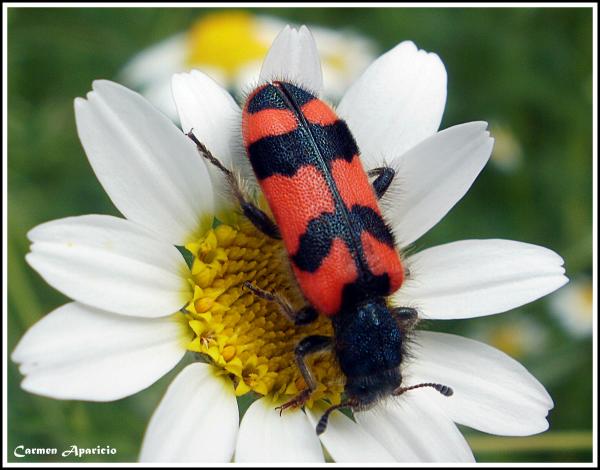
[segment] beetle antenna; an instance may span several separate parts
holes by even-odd
[[[419,388],[426,387],[431,387],[433,388],[443,395],[447,397],[452,396],[454,392],[452,388],[446,385],[435,383],[423,383],[407,387],[401,387],[395,390],[392,394],[394,396],[398,396],[408,391]]]
[[[334,410],[341,408],[348,407],[352,407],[356,405],[356,400],[349,399],[340,403],[341,404],[334,405],[328,408],[321,417],[317,425],[316,430],[317,435],[321,434],[326,430],[328,422],[329,416]]]

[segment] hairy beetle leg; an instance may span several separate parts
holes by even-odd
[[[243,213],[253,224],[261,232],[273,239],[281,239],[281,235],[277,226],[273,220],[263,211],[254,204],[248,201],[243,193],[237,180],[232,171],[226,168],[218,158],[214,157],[208,148],[193,134],[193,130],[185,134],[193,141],[201,155],[222,172],[231,188],[233,193],[241,207]]]
[[[376,178],[373,182],[372,185],[376,195],[377,199],[381,199],[389,187],[392,182],[395,175],[395,170],[390,167],[380,167],[371,170],[368,172],[368,176],[376,176]]]
[[[245,200],[240,200],[240,205],[244,214],[252,223],[257,229],[269,237],[274,239],[281,240],[281,235],[277,226],[273,220],[263,211],[255,205]]]
[[[415,326],[418,321],[418,313],[416,309],[408,307],[398,307],[392,309],[391,312],[392,315],[401,329],[406,331],[411,329]]]
[[[312,391],[308,389],[302,391],[291,400],[278,407],[275,408],[275,410],[279,410],[280,417],[285,409],[295,408],[302,407],[309,398]]]
[[[304,307],[296,311],[292,307],[284,298],[277,294],[260,288],[246,281],[242,285],[249,290],[255,295],[260,298],[277,303],[284,315],[297,326],[304,325],[311,323],[318,317],[318,312],[311,306]]]
[[[291,400],[276,408],[281,413],[286,409],[300,407],[307,401],[311,394],[316,388],[316,380],[306,364],[306,356],[329,349],[333,346],[332,338],[328,336],[318,335],[312,335],[306,337],[299,342],[295,349],[295,359],[298,367],[307,386],[307,388],[302,391]]]

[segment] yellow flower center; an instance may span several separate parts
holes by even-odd
[[[186,307],[186,318],[194,337],[186,348],[203,354],[232,378],[238,396],[251,391],[278,399],[290,398],[306,387],[294,359],[294,349],[299,340],[311,334],[332,335],[332,328],[329,319],[320,317],[310,325],[295,327],[275,303],[259,298],[242,286],[247,281],[258,287],[283,296],[296,308],[302,307],[304,302],[290,269],[282,243],[266,237],[244,219],[233,225],[222,224],[211,230],[202,238],[185,246],[193,255],[192,272],[193,298]],[[326,398],[333,403],[339,403],[344,383],[336,362],[330,352],[309,358],[308,363],[319,385],[307,405],[311,406],[314,400]]]
[[[188,34],[188,48],[187,63],[191,66],[208,66],[217,68],[223,71],[229,80],[237,74],[240,68],[251,62],[264,58],[269,46],[260,36],[257,24],[251,14],[240,11],[227,11],[204,16],[193,25]]]

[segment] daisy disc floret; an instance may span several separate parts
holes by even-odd
[[[30,392],[61,399],[115,400],[145,389],[174,367],[190,350],[194,361],[178,373],[149,422],[139,458],[144,461],[217,462],[324,461],[323,446],[335,461],[473,461],[472,453],[455,423],[499,435],[527,435],[547,430],[546,415],[554,404],[542,385],[517,362],[490,346],[460,336],[416,330],[402,374],[406,385],[435,381],[451,386],[455,394],[446,398],[429,389],[385,401],[375,409],[355,413],[352,419],[337,410],[331,414],[328,431],[319,438],[314,432],[317,421],[327,405],[339,402],[344,383],[332,355],[324,354],[310,360],[320,386],[304,409],[288,410],[280,416],[275,407],[305,387],[292,360],[294,344],[309,333],[332,334],[329,320],[322,318],[308,326],[294,327],[273,303],[256,297],[243,288],[245,281],[284,294],[296,307],[303,301],[280,243],[265,237],[241,216],[221,174],[207,165],[186,133],[190,131],[218,158],[247,182],[246,190],[264,210],[268,210],[257,189],[242,146],[239,105],[221,86],[199,71],[174,76],[172,87],[184,132],[134,92],[112,82],[96,81],[86,99],[75,100],[78,134],[97,177],[124,218],[99,215],[72,217],[42,224],[28,232],[32,245],[26,261],[50,284],[74,300],[40,319],[24,336],[11,356],[25,377],[21,386]],[[349,89],[336,107],[357,141],[365,171],[387,162],[399,174],[382,203],[383,215],[394,230],[401,249],[413,243],[439,221],[466,192],[488,160],[493,143],[483,122],[470,122],[438,131],[446,99],[446,71],[438,56],[418,49],[412,42],[403,42],[376,60]],[[405,256],[410,276],[390,300],[393,304],[417,308],[421,319],[456,319],[501,313],[542,297],[567,282],[561,257],[545,248],[513,240],[460,240]],[[286,77],[319,95],[323,83],[316,46],[307,28],[282,30],[262,65],[261,82]],[[240,421],[237,397],[247,393],[256,398]]]

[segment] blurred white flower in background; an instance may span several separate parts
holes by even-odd
[[[523,156],[523,150],[520,142],[511,128],[505,124],[493,121],[490,125],[490,130],[495,139],[495,145],[491,157],[491,163],[497,168],[508,173],[514,171],[521,165]]]
[[[507,354],[515,358],[522,358],[530,354],[544,350],[546,344],[549,338],[547,329],[539,322],[523,313],[518,316],[512,315],[502,319],[501,321],[481,323],[474,327],[470,332],[470,336],[493,346]]]
[[[171,77],[175,73],[197,69],[204,72],[240,99],[250,86],[257,83],[262,62],[272,42],[287,22],[268,16],[256,15],[244,11],[232,10],[206,14],[201,17],[186,31],[168,38],[140,52],[125,65],[118,78],[121,82],[141,92],[148,100],[174,120],[178,118],[171,92]],[[351,31],[337,31],[315,26],[309,26],[317,42],[320,56],[322,60],[324,93],[325,98],[337,101],[352,82],[375,59],[376,47],[372,41]]]
[[[549,299],[551,312],[565,330],[573,336],[579,338],[588,337],[592,335],[593,327],[593,287],[591,278],[585,277],[581,277],[575,279],[567,286],[551,296]]]

